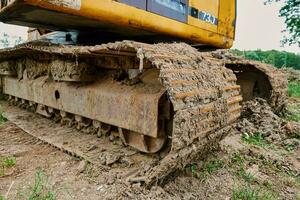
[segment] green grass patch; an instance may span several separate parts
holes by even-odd
[[[242,140],[247,143],[250,144],[256,145],[259,146],[264,147],[268,146],[268,144],[264,137],[261,133],[256,133],[252,135],[247,134],[243,134],[242,136]]]
[[[16,165],[16,158],[14,157],[7,157],[3,159],[2,159],[1,163],[2,161],[2,166],[9,168],[12,167]]]
[[[38,170],[35,175],[35,180],[33,185],[30,185],[26,187],[24,191],[20,192],[19,191],[18,197],[19,195],[20,199],[37,200],[56,200],[56,192],[52,190],[52,189],[49,183],[49,178],[42,170]]]
[[[17,164],[15,163],[17,162],[15,157],[3,157],[5,158],[0,158],[0,177],[1,177],[5,175],[5,170],[9,168],[13,167]]]
[[[289,104],[287,108],[288,111],[285,117],[286,120],[291,121],[300,122],[300,104],[297,104],[293,105]]]
[[[286,118],[289,122],[290,121],[300,122],[300,114],[294,113],[287,115]]]
[[[7,121],[8,120],[4,117],[2,108],[0,106],[0,124],[1,124]]]
[[[284,147],[286,151],[290,152],[294,151],[297,146],[298,145],[293,144],[289,144]]]
[[[255,177],[250,173],[246,172],[245,168],[246,164],[246,160],[245,160],[244,156],[238,153],[236,154],[234,154],[231,159],[229,165],[229,167],[233,169],[233,173],[239,177],[241,177],[245,182],[250,183],[255,181]]]
[[[272,200],[276,198],[270,193],[266,191],[263,191],[257,188],[253,188],[249,186],[240,186],[242,187],[237,187],[233,188],[232,195],[232,199],[235,200]]]
[[[246,171],[247,167],[254,165],[258,165],[259,171],[267,175],[273,175],[277,173],[278,177],[283,176],[292,178],[297,183],[296,172],[288,169],[284,167],[284,163],[282,163],[271,160],[263,155],[262,154],[249,156],[240,153],[236,153],[234,154],[233,154],[229,161],[228,166],[230,171],[238,177],[239,177],[248,184],[257,185],[268,190],[272,190],[273,184],[270,180],[262,182],[252,174]]]
[[[193,176],[199,178],[199,179],[204,181],[211,175],[220,169],[224,167],[224,161],[220,160],[213,160],[204,163],[198,171],[196,164],[195,166],[195,164],[191,166],[191,169]]]
[[[294,82],[289,82],[288,87],[288,93],[290,97],[293,97],[300,98],[300,83]]]
[[[1,194],[0,196],[0,200],[5,200],[5,199]]]

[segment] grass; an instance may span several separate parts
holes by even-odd
[[[5,199],[1,194],[0,196],[0,200],[5,200]]]
[[[5,174],[5,170],[9,168],[14,167],[16,165],[16,161],[17,162],[15,157],[3,157],[5,158],[0,158],[0,177],[4,176]]]
[[[3,112],[0,106],[0,124],[1,124],[7,121],[8,120],[4,117]]]
[[[265,191],[255,188],[253,188],[249,186],[240,186],[242,187],[237,187],[233,188],[232,195],[232,199],[235,200],[272,200],[276,198],[270,193]]]
[[[56,200],[56,192],[53,191],[49,184],[49,179],[47,175],[41,170],[40,169],[36,172],[35,176],[35,180],[33,185],[28,186],[25,192],[24,191],[20,193],[19,192],[20,199],[37,200]]]
[[[193,176],[198,178],[203,181],[205,181],[208,177],[210,175],[214,173],[220,169],[224,167],[224,162],[221,160],[216,159],[216,160],[209,161],[204,163],[201,167],[201,170],[199,171],[198,172],[197,167],[194,163],[191,167],[191,169]]]
[[[290,152],[294,151],[297,146],[294,144],[289,144],[285,146],[285,151],[286,149],[289,153]]]
[[[287,108],[288,112],[286,116],[285,117],[286,120],[291,121],[300,122],[300,105],[298,104],[293,105],[289,104]]]
[[[294,82],[289,82],[288,87],[288,93],[290,97],[293,97],[300,98],[300,83]]]
[[[246,182],[250,183],[254,183],[254,181],[256,181],[255,177],[254,177],[250,174],[245,173],[245,166],[247,166],[253,164],[257,164],[259,167],[260,171],[264,173],[265,174],[277,174],[284,177],[288,177],[292,179],[295,183],[294,185],[299,184],[299,179],[296,171],[289,169],[284,166],[284,163],[273,161],[262,155],[258,155],[249,157],[250,156],[244,156],[240,154],[236,154],[232,159],[232,164],[233,168],[236,172],[237,175],[243,178]],[[267,186],[272,184],[272,182],[268,182],[266,186],[264,183],[262,185],[268,188]]]
[[[264,137],[261,133],[256,133],[252,135],[247,134],[243,134],[242,139],[245,142],[249,144],[251,144],[259,146],[264,147],[268,146],[268,144]]]
[[[291,114],[286,117],[286,118],[289,122],[290,121],[300,122],[300,114],[294,113]]]
[[[238,175],[237,176],[242,178],[245,182],[250,183],[254,182],[256,180],[254,176],[250,173],[245,170],[246,161],[243,155],[237,153],[233,155],[230,161],[229,167],[230,166],[233,170],[234,174]]]
[[[16,158],[12,156],[13,157],[6,157],[3,159],[1,161],[2,164],[0,165],[8,168],[15,166],[16,164]]]

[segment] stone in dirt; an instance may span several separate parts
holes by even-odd
[[[78,169],[78,173],[83,173],[86,169],[87,165],[86,161],[83,160],[81,161],[80,162],[77,169]]]
[[[102,152],[99,156],[100,161],[102,165],[107,165],[109,166],[117,162],[121,159],[123,155],[119,153],[115,152],[116,153],[106,152]]]

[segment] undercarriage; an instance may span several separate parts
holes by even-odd
[[[166,171],[173,171],[186,165],[196,156],[205,152],[227,134],[227,128],[241,116],[241,100],[250,100],[256,97],[265,98],[277,113],[282,112],[286,106],[287,86],[285,75],[275,68],[265,64],[249,61],[229,55],[223,52],[201,52],[184,43],[164,44],[147,44],[130,41],[125,41],[93,46],[69,46],[57,45],[41,42],[32,42],[9,49],[0,51],[1,92],[8,98],[9,103],[42,115],[64,126],[73,127],[85,134],[94,135],[94,137],[118,137],[123,144],[134,148],[141,152],[151,154],[163,151],[167,152],[152,169],[139,175],[147,178],[138,179],[150,184],[167,175]],[[53,140],[52,145],[64,150],[64,144],[58,144]],[[76,156],[76,151],[68,147],[68,151]],[[46,140],[47,136],[38,135],[39,139]],[[51,144],[51,139],[46,141]]]

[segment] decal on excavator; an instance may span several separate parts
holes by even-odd
[[[216,25],[218,25],[218,21],[217,17],[214,16],[209,13],[208,13],[204,11],[200,11],[199,14],[199,19],[200,19],[209,23]]]
[[[197,9],[192,7],[191,9],[190,7],[190,11],[189,14],[193,17],[201,20],[212,24],[214,25],[218,25],[218,18],[211,14],[205,11],[200,11]]]

